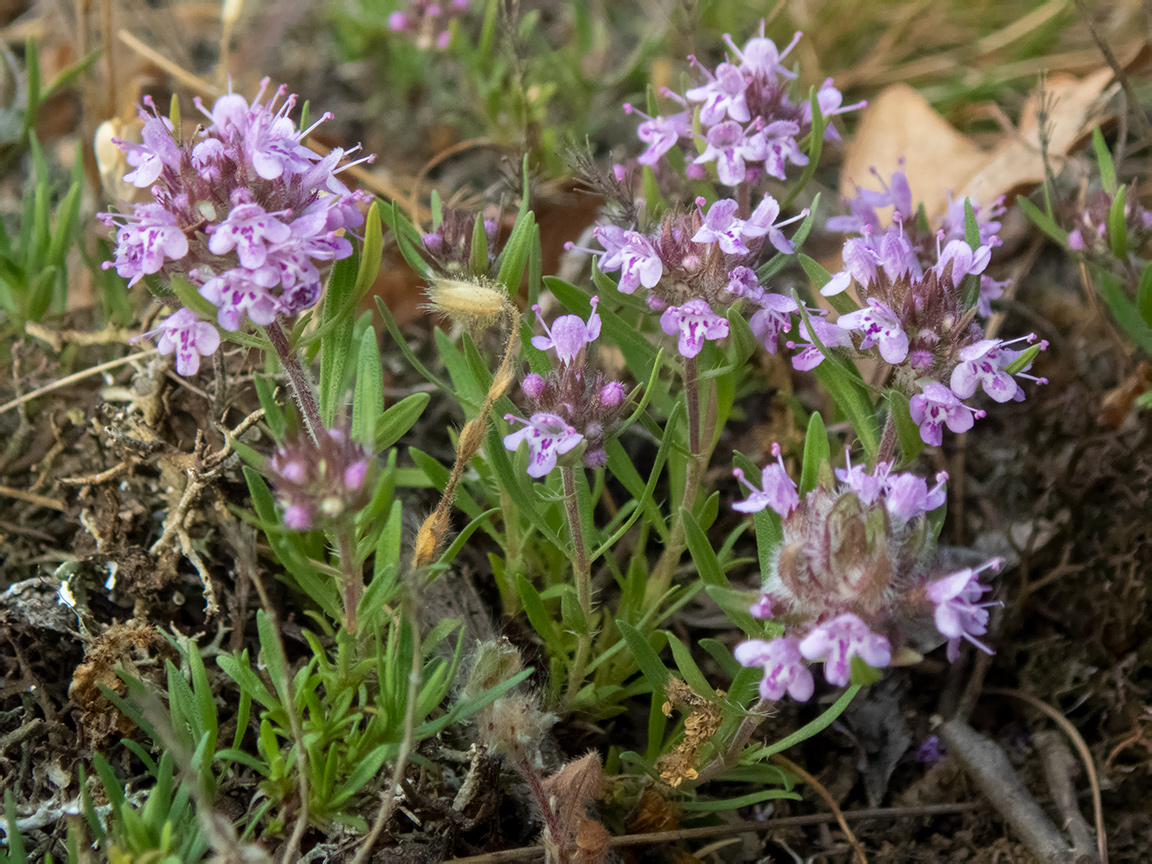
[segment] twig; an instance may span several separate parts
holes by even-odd
[[[156,353],[156,348],[143,351],[97,365],[77,372],[36,389],[0,406],[0,415],[38,397],[94,375],[152,355]]]
[[[942,723],[940,727],[941,734],[973,780],[996,809],[1013,828],[1036,857],[1046,864],[1071,864],[1071,850],[1057,828],[1033,799],[1012,767],[1002,749],[994,742],[976,732],[962,720],[953,718]]]
[[[1025,702],[1048,716],[1070,739],[1084,764],[1092,793],[1098,855],[1100,864],[1108,864],[1107,840],[1104,822],[1101,790],[1093,758],[1083,738],[1075,726],[1056,709],[1033,696],[1022,691],[1008,688],[990,688],[984,691],[988,694],[1009,696]]]
[[[806,783],[825,801],[854,851],[856,857],[861,864],[867,864],[867,859],[862,846],[850,829],[844,817],[842,810],[828,791],[814,776],[791,760],[781,754],[776,754],[771,757],[772,761],[798,776]]]
[[[610,847],[637,846],[734,834],[770,832],[775,829],[825,824],[836,820],[832,814],[809,814],[801,816],[783,817],[770,820],[749,821],[641,834],[625,835],[609,838],[608,843]],[[929,805],[921,807],[904,807],[880,808],[842,812],[844,819],[849,821],[958,814],[980,808],[979,802],[961,802],[952,804]],[[525,860],[543,856],[544,846],[531,846],[467,857],[450,859],[455,864],[501,864],[501,862]]]
[[[0,496],[13,498],[25,501],[39,506],[48,508],[63,512],[66,508],[64,504],[58,500],[27,491],[6,486],[0,485]]]
[[[1098,30],[1086,5],[1083,0],[1075,0],[1075,5],[1082,20],[1088,28],[1093,39],[1123,90],[1130,109],[1136,115],[1141,131],[1142,138],[1148,139],[1151,130],[1149,124],[1149,120],[1140,106],[1141,104],[1128,75],[1117,59],[1111,48]]]
[[[1065,820],[1064,825],[1072,839],[1074,855],[1079,859],[1095,859],[1091,829],[1080,811],[1070,773],[1075,761],[1061,736],[1054,731],[1042,731],[1035,734],[1034,738],[1049,787],[1055,803]]]

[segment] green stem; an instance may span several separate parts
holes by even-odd
[[[287,336],[282,328],[278,318],[265,326],[265,331],[288,377],[290,386],[309,434],[314,442],[319,442],[321,433],[326,431],[321,416],[313,384],[307,371],[301,363],[298,354],[291,349]]]
[[[338,532],[338,549],[342,574],[345,616],[345,628],[349,634],[355,634],[357,627],[357,607],[363,591],[363,574],[356,562],[354,528],[350,520],[345,520],[348,524],[341,526]]]
[[[572,563],[578,603],[584,620],[578,638],[577,648],[569,669],[569,677],[564,701],[568,706],[572,705],[583,682],[591,648],[592,608],[591,581],[591,564],[583,528],[576,483],[576,466],[563,465],[561,471],[564,492],[565,512],[573,545]]]
[[[677,510],[664,552],[652,572],[645,594],[645,607],[657,602],[666,592],[671,582],[672,576],[686,545],[684,524],[680,515],[681,510],[691,511],[698,493],[700,482],[707,459],[702,450],[700,411],[700,383],[698,378],[696,358],[685,358],[684,369],[684,389],[687,411],[688,437],[690,456],[682,503]]]

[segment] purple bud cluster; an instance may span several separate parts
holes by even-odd
[[[451,22],[464,16],[471,9],[469,0],[412,0],[407,10],[392,12],[387,23],[391,31],[406,34],[413,38],[416,46],[424,51],[430,49],[447,50],[451,41]]]
[[[444,208],[440,224],[435,231],[423,235],[421,244],[446,275],[458,277],[462,275],[483,276],[488,275],[487,270],[480,273],[473,272],[471,259],[474,227],[477,215],[461,210]],[[498,226],[496,220],[484,220],[483,225],[487,248],[487,263],[489,268],[495,259],[498,236]]]
[[[984,412],[964,403],[980,389],[997,402],[1021,401],[1025,394],[1016,377],[1045,384],[1045,380],[1026,374],[1030,363],[1017,370],[1013,365],[1022,352],[1008,346],[1022,340],[987,339],[982,317],[990,313],[990,301],[1001,295],[1004,285],[983,274],[997,245],[1002,205],[983,209],[973,206],[980,232],[980,245],[974,249],[965,239],[965,198],[952,202],[934,236],[918,228],[908,184],[903,172],[896,172],[883,192],[862,190],[849,204],[851,215],[830,220],[829,228],[861,233],[846,240],[843,249],[844,270],[833,276],[820,292],[826,296],[838,295],[854,283],[864,307],[840,316],[834,323],[812,321],[823,346],[866,352],[874,348],[882,360],[894,368],[893,385],[910,397],[912,415],[926,444],[940,445],[944,426],[957,433],[967,431]],[[823,360],[823,353],[809,344],[792,361],[800,369],[812,368]],[[975,307],[969,305],[969,277],[979,277],[980,291]],[[893,206],[892,223],[882,228],[877,209]],[[1035,333],[1020,338],[1035,343]]]
[[[683,110],[667,116],[650,117],[627,103],[624,110],[644,118],[638,129],[638,138],[649,146],[637,160],[644,165],[654,165],[672,148],[682,144],[694,154],[693,138],[698,136],[703,146],[689,167],[690,179],[702,179],[704,165],[715,163],[718,180],[727,187],[756,182],[766,175],[784,180],[788,165],[803,166],[809,161],[797,142],[810,131],[813,117],[810,102],[805,98],[795,100],[791,94],[793,80],[797,77],[782,62],[802,36],[798,32],[782,52],[764,33],[763,21],[759,33],[740,49],[727,33],[724,38],[730,52],[713,71],[689,56],[689,61],[706,80],[681,96],[665,88],[661,94],[679,104]],[[827,78],[816,95],[820,111],[826,117],[862,107],[864,102],[844,107],[842,95]],[[830,124],[825,131],[825,139],[835,140],[840,136]],[[693,111],[699,110],[700,133],[693,133]]]
[[[283,522],[288,529],[303,531],[329,524],[353,514],[366,503],[370,490],[367,482],[372,460],[366,450],[337,428],[323,431],[317,443],[305,437],[298,441],[279,446],[271,456],[268,466],[278,502],[283,509]]]
[[[527,419],[508,414],[506,420],[523,425],[503,439],[507,449],[516,451],[523,442],[528,442],[530,456],[527,473],[534,478],[543,477],[555,468],[559,458],[584,444],[582,460],[585,467],[596,468],[606,465],[605,443],[626,408],[626,390],[620,382],[606,380],[602,373],[590,368],[586,348],[599,337],[602,322],[596,310],[600,298],[592,297],[592,312],[586,321],[576,315],[561,315],[549,326],[545,323],[539,306],[533,306],[544,334],[533,337],[532,344],[538,350],[555,353],[556,362],[548,375],[528,374],[522,382],[522,390],[533,411]]]
[[[806,663],[823,662],[825,680],[836,687],[849,684],[854,656],[873,668],[886,668],[917,627],[930,618],[948,647],[948,659],[956,658],[961,638],[991,653],[976,637],[986,634],[989,604],[980,600],[987,588],[976,579],[983,570],[1000,567],[1000,559],[941,577],[931,575],[936,548],[928,525],[928,514],[944,504],[947,473],[937,474],[934,485],[913,473],[894,472],[890,463],[879,462],[871,472],[859,465],[826,473],[820,485],[802,497],[785,469],[779,445],[772,446],[777,461],[764,468],[759,488],[748,481],[738,468],[733,473],[750,491],[749,497],[732,505],[739,512],[757,512],[770,508],[781,517],[783,536],[765,576],[761,596],[751,608],[754,617],[774,618],[786,628],[782,636],[771,641],[748,640],[735,648],[737,662],[765,670],[759,691],[765,699],[779,699],[786,693],[803,702],[814,692],[814,679]]]
[[[142,144],[116,140],[133,170],[124,177],[138,188],[149,188],[153,201],[134,205],[132,213],[100,213],[97,218],[116,230],[116,256],[103,267],[112,267],[132,285],[146,275],[184,275],[218,310],[218,326],[231,332],[240,328],[245,318],[264,326],[279,316],[292,316],[317,303],[322,289],[321,267],[352,254],[352,245],[343,233],[364,223],[359,206],[368,196],[350,190],[337,178],[345,151],[337,148],[323,158],[301,143],[306,135],[331,115],[326,113],[311,127],[299,131],[289,116],[298,99],[281,87],[261,102],[269,81],[265,79],[253,104],[233,92],[219,98],[209,112],[197,99],[195,105],[211,122],[186,143],[146,96]],[[219,343],[218,335],[190,325],[187,313],[175,322],[160,325],[165,336],[180,331],[178,361],[195,370],[199,356],[211,354]]]
[[[1114,197],[1102,189],[1088,197],[1086,206],[1077,216],[1075,226],[1068,236],[1068,245],[1072,250],[1097,255],[1112,255],[1108,235],[1108,218],[1114,204]],[[1134,194],[1129,194],[1124,201],[1124,227],[1128,238],[1127,245],[1134,250],[1139,248],[1152,238],[1152,212],[1140,205]]]

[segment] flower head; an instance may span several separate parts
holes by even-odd
[[[734,650],[734,657],[740,665],[747,667],[760,667],[765,671],[758,688],[761,695],[764,699],[778,700],[787,692],[795,701],[806,702],[814,693],[814,680],[794,638],[782,637],[771,641],[759,640],[750,640],[740,643]]]
[[[900,319],[887,304],[874,298],[867,298],[868,307],[841,316],[836,323],[843,329],[859,331],[865,336],[859,349],[866,350],[875,344],[879,345],[880,354],[885,361],[892,364],[899,364],[908,356],[909,338],[902,328]]]
[[[323,430],[317,442],[307,438],[277,446],[268,463],[269,475],[284,513],[285,526],[294,530],[305,530],[345,518],[354,513],[365,503],[370,492],[367,479],[371,466],[371,460],[366,450],[338,429]]]
[[[760,308],[749,318],[749,326],[754,336],[769,353],[776,353],[778,335],[790,329],[792,320],[791,315],[799,311],[799,305],[792,298],[773,293],[766,292],[756,301]]]

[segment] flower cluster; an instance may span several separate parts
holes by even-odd
[[[1045,384],[1045,380],[1027,374],[1030,359],[1019,360],[1021,351],[1008,347],[1022,340],[987,339],[978,313],[990,311],[989,303],[1005,285],[983,276],[998,238],[1000,206],[975,211],[981,242],[975,249],[964,239],[965,199],[952,202],[932,242],[911,217],[911,196],[905,176],[898,171],[883,192],[862,191],[850,204],[851,216],[831,220],[831,226],[860,232],[861,236],[847,238],[843,250],[844,270],[833,276],[821,291],[826,297],[844,292],[854,281],[863,307],[843,315],[834,323],[812,320],[816,335],[826,348],[839,347],[863,352],[875,348],[881,359],[894,367],[893,386],[910,396],[912,415],[926,444],[940,445],[944,425],[954,432],[967,431],[984,412],[963,403],[981,389],[998,403],[1025,398],[1017,377]],[[823,353],[809,345],[792,360],[797,368],[809,369],[823,361]],[[971,304],[969,276],[984,279],[975,308]],[[893,206],[893,222],[882,229],[877,208]],[[1020,338],[1030,343],[1037,341],[1035,333]]]
[[[283,513],[284,526],[293,530],[307,530],[335,521],[348,514],[353,514],[366,503],[369,490],[367,482],[371,461],[366,450],[351,440],[340,429],[323,430],[318,442],[306,437],[297,442],[282,445],[275,450],[268,463],[269,472]]]
[[[413,38],[416,46],[422,50],[428,50],[434,47],[439,50],[447,50],[451,41],[451,22],[464,16],[471,9],[469,0],[413,0],[407,11],[397,11],[390,14],[388,21],[389,29],[394,32],[407,34]]]
[[[678,337],[678,353],[687,358],[697,357],[705,342],[729,336],[729,320],[715,311],[714,306],[729,306],[742,299],[751,311],[750,327],[767,349],[775,352],[777,335],[791,326],[790,315],[800,307],[790,298],[765,291],[749,265],[754,264],[767,245],[786,255],[795,249],[780,229],[807,215],[806,211],[791,219],[781,221],[779,203],[767,194],[745,219],[737,215],[738,203],[733,199],[719,199],[704,212],[705,199],[698,197],[694,211],[667,214],[655,232],[647,234],[613,225],[598,225],[592,233],[604,249],[587,251],[598,257],[598,268],[603,272],[621,271],[617,288],[628,295],[647,288],[649,308],[660,313],[663,332]]]
[[[752,493],[732,507],[741,512],[756,512],[769,508],[781,516],[783,536],[764,580],[761,596],[751,609],[756,617],[772,617],[784,625],[786,634],[772,641],[751,640],[736,647],[736,658],[741,664],[765,669],[760,691],[765,698],[778,699],[786,692],[802,702],[811,696],[815,684],[805,662],[823,662],[825,680],[838,687],[849,683],[854,656],[875,669],[889,666],[895,650],[906,645],[917,624],[932,616],[953,660],[961,638],[989,651],[976,637],[986,633],[989,604],[979,602],[987,587],[979,584],[977,574],[1001,563],[997,558],[980,567],[932,579],[935,550],[927,515],[945,502],[946,473],[937,474],[934,485],[912,473],[894,472],[890,463],[879,462],[871,472],[858,465],[825,473],[820,485],[802,497],[785,469],[778,444],[772,447],[777,461],[765,467],[760,488],[752,485],[738,468],[734,474]]]
[[[544,334],[533,337],[532,344],[539,350],[554,353],[556,362],[547,376],[528,374],[522,382],[522,390],[533,410],[527,419],[508,414],[506,419],[523,425],[504,438],[505,447],[514,451],[527,441],[530,455],[527,473],[534,478],[543,477],[556,467],[559,458],[583,445],[583,464],[590,468],[602,467],[607,459],[604,444],[626,407],[626,390],[621,382],[605,380],[603,374],[589,367],[586,348],[600,336],[601,320],[596,310],[600,298],[592,297],[592,312],[586,321],[576,315],[561,315],[549,326],[545,323],[539,306],[533,306]]]
[[[726,33],[724,38],[730,52],[713,71],[689,56],[690,63],[698,69],[705,81],[682,96],[665,88],[661,94],[681,105],[682,110],[667,116],[650,117],[627,103],[624,110],[644,117],[637,135],[648,147],[637,161],[652,166],[680,142],[693,143],[693,112],[698,105],[702,150],[689,167],[689,176],[700,180],[704,164],[715,163],[718,180],[727,187],[756,182],[766,175],[784,180],[788,164],[804,166],[809,161],[797,143],[812,128],[812,107],[806,97],[795,101],[790,93],[796,75],[782,63],[801,37],[798,32],[782,52],[764,33],[763,21],[759,33],[740,49]],[[827,78],[816,95],[821,114],[826,117],[862,107],[863,103],[844,106],[841,94]],[[830,124],[825,131],[825,138],[835,140],[839,135]]]
[[[1102,190],[1089,196],[1085,207],[1077,216],[1075,226],[1068,236],[1068,245],[1072,250],[1097,255],[1111,255],[1115,244],[1110,243],[1108,219],[1115,202],[1115,197]],[[1141,206],[1135,195],[1126,196],[1123,206],[1125,244],[1134,250],[1144,245],[1152,236],[1152,212]]]
[[[144,98],[153,115],[140,111],[144,121],[141,145],[117,140],[132,170],[124,179],[151,192],[153,201],[134,205],[132,213],[101,213],[98,218],[116,230],[116,260],[106,263],[132,284],[149,274],[184,275],[217,309],[219,327],[233,332],[247,319],[262,326],[281,316],[292,316],[315,304],[321,293],[321,267],[352,254],[352,245],[342,234],[364,223],[359,206],[366,196],[349,190],[337,177],[345,151],[336,149],[323,158],[302,144],[305,135],[331,115],[325,114],[311,128],[299,130],[289,117],[297,99],[280,86],[266,101],[261,101],[268,82],[266,78],[253,104],[233,92],[219,98],[209,112],[197,99],[196,106],[211,122],[189,142],[182,141],[169,120],[159,115],[151,98]],[[186,314],[175,323],[162,325],[166,333],[182,329],[182,358],[213,353],[219,341],[202,328],[189,327]],[[185,358],[185,369],[199,365]]]

